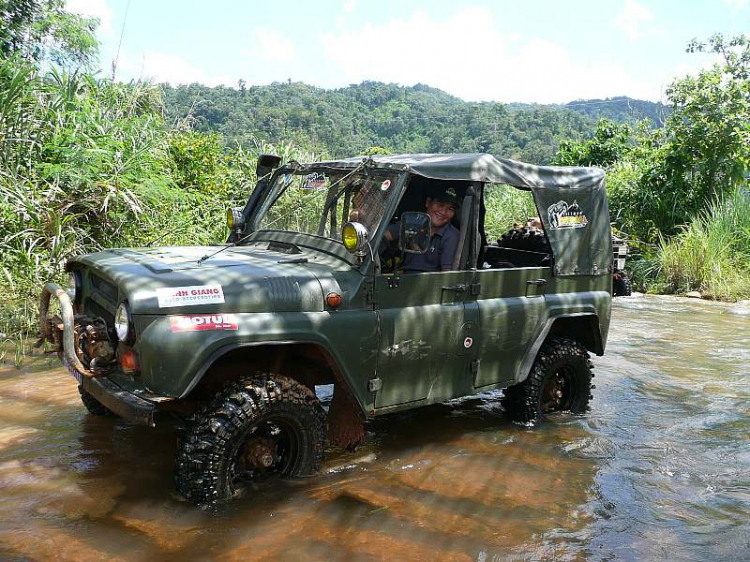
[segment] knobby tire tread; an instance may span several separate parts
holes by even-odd
[[[520,383],[505,389],[502,404],[511,420],[526,424],[539,423],[544,415],[541,409],[541,394],[546,378],[554,375],[555,370],[562,365],[569,365],[573,370],[575,386],[573,400],[569,409],[572,413],[583,413],[587,410],[591,396],[593,374],[591,370],[593,366],[588,351],[580,342],[567,337],[554,337],[545,342],[540,349],[527,379]]]
[[[231,499],[232,491],[227,479],[234,444],[233,439],[241,440],[243,432],[266,414],[284,414],[299,420],[305,442],[295,467],[287,476],[307,476],[317,471],[322,461],[325,444],[326,428],[325,414],[314,392],[292,379],[280,375],[266,374],[242,378],[238,381],[230,384],[210,402],[193,415],[185,432],[179,436],[175,467],[175,483],[178,493],[193,503],[203,506],[213,506],[223,500]]]

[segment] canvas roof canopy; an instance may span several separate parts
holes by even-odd
[[[596,188],[603,185],[605,173],[599,168],[538,166],[509,159],[499,159],[489,154],[477,153],[467,154],[426,154],[382,155],[369,157],[377,164],[391,166],[395,168],[407,169],[413,173],[432,179],[501,183],[527,189],[535,187],[555,187],[564,186],[580,188]],[[356,157],[342,160],[325,162],[320,164],[333,166],[352,167],[361,163],[366,157]]]
[[[419,154],[372,156],[317,163],[309,166],[322,166],[354,168],[369,158],[378,166],[405,171],[435,180],[464,181],[504,184],[532,191],[546,233],[552,247],[555,276],[600,275],[610,273],[612,269],[612,255],[610,221],[605,188],[605,172],[599,168],[538,166],[509,159],[500,159],[488,154],[471,153],[467,154]]]

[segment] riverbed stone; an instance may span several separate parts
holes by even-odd
[[[686,297],[691,298],[698,298],[698,299],[702,298],[702,294],[700,292],[696,291],[691,291],[687,293],[686,292]]]

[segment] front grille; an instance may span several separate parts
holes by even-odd
[[[86,314],[94,318],[101,317],[109,327],[114,325],[114,313],[109,311],[91,298],[86,298],[84,304],[84,310]]]
[[[115,304],[117,303],[118,293],[117,287],[113,284],[91,272],[90,277],[92,288],[94,289],[102,295],[108,300]]]

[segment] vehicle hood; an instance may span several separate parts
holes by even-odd
[[[79,264],[90,270],[88,283],[91,291],[100,295],[107,292],[97,291],[97,286],[110,284],[109,297],[110,302],[116,285],[118,302],[127,299],[133,314],[191,314],[298,311],[303,312],[324,310],[324,295],[338,288],[332,272],[342,266],[341,260],[314,252],[293,255],[258,248],[232,247],[226,249],[199,264],[201,257],[215,253],[222,248],[215,246],[195,246],[136,249],[113,249],[72,259],[69,268]]]

